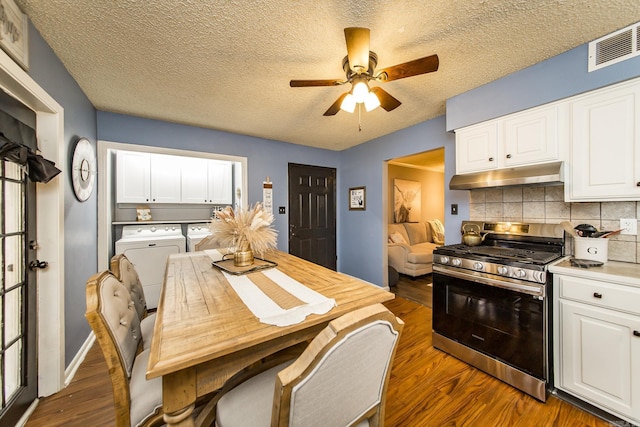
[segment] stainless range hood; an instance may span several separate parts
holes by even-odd
[[[554,162],[543,164],[501,169],[475,173],[456,175],[452,177],[449,186],[450,190],[465,190],[481,188],[501,187],[523,185],[559,185],[563,184],[563,162]]]

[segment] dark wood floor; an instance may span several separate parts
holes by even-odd
[[[432,347],[431,341],[430,276],[415,280],[404,278],[392,289],[398,297],[385,305],[404,321],[405,325],[394,363],[387,396],[386,427],[456,426],[608,426],[609,424],[553,396],[545,403],[541,403],[494,378]],[[26,427],[89,426],[114,426],[112,395],[106,365],[96,343],[90,351],[70,385],[58,394],[43,399],[27,423]],[[422,304],[408,298],[422,300]]]

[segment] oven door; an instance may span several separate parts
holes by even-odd
[[[474,279],[472,275],[463,273],[453,276],[448,272],[436,272],[434,267],[433,280],[433,331],[501,361],[533,376],[544,380],[548,379],[547,362],[547,307],[543,296],[529,294],[524,292],[490,284],[491,280],[481,283],[481,279]]]

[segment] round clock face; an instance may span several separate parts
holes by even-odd
[[[95,183],[96,165],[96,160],[94,150],[90,142],[85,138],[81,138],[77,143],[74,151],[72,163],[72,179],[74,191],[79,201],[86,201],[91,195]]]

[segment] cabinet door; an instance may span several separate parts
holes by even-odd
[[[139,152],[117,151],[116,158],[116,199],[117,203],[146,203],[150,202],[150,154]]]
[[[225,161],[210,160],[208,170],[208,187],[210,202],[214,204],[232,204],[233,189],[232,186],[232,163]]]
[[[571,187],[567,201],[593,200],[638,200],[640,196],[640,108],[639,104],[640,82],[634,85],[604,90],[582,97],[572,102],[571,175]]]
[[[498,144],[500,144],[501,135],[498,122],[494,121],[461,129],[456,131],[456,173],[459,174],[494,169],[498,168],[497,164]]]
[[[559,156],[558,131],[558,107],[554,106],[537,109],[510,116],[504,121],[504,152],[500,154],[504,166],[512,166],[532,164],[557,160]]]
[[[182,168],[181,197],[182,203],[192,203],[197,204],[210,203],[208,191],[208,160],[201,158],[190,158],[184,157],[181,162]]]
[[[586,400],[604,409],[613,411],[625,416],[640,420],[640,367],[638,363],[640,356],[640,337],[633,334],[640,333],[640,318],[601,308],[560,299],[559,304],[561,324],[560,337],[561,388]]]
[[[181,178],[180,157],[167,155],[155,154],[151,154],[151,202],[156,203],[181,203]]]

